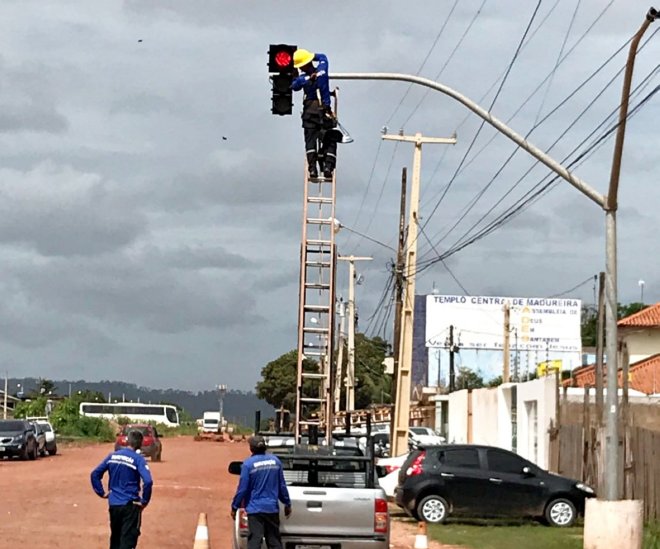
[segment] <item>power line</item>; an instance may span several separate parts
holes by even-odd
[[[463,209],[459,218],[444,234],[438,242],[442,242],[464,219],[513,158],[520,151],[520,147],[515,147],[510,155],[489,181],[484,188],[479,191]],[[584,81],[553,109],[548,113],[527,132],[525,139],[529,137],[531,133],[564,105],[582,88],[590,81],[612,60],[624,49],[631,39],[629,39],[622,45]],[[551,145],[546,151],[548,154],[586,113],[612,84],[625,69],[624,65],[609,81],[589,104],[571,123]],[[525,178],[538,164],[538,159],[498,201],[493,204],[488,211],[467,230],[466,234],[482,222],[484,218],[492,212]],[[642,83],[646,82],[654,72],[653,70]],[[650,38],[641,46],[640,51],[649,42]],[[433,236],[433,241],[439,237],[440,232]],[[423,257],[429,254],[429,249]],[[607,121],[608,117],[603,123]]]
[[[442,265],[447,271],[456,283],[466,295],[470,296],[470,293],[458,279],[453,272],[448,266],[444,260],[441,260]],[[441,254],[437,250],[434,244],[431,242],[423,228],[420,225],[420,230],[422,234],[426,239],[436,253],[439,258]]]
[[[543,0],[538,0],[537,4],[532,14],[521,39],[508,66],[507,70],[487,111],[491,111],[497,100],[519,55],[521,48],[537,14]],[[478,138],[486,122],[483,118],[478,129],[461,160],[452,177],[447,185],[444,189],[439,199],[431,212],[424,222],[424,227],[426,227],[451,188],[464,163]]]
[[[463,209],[458,219],[440,238],[438,242],[443,242],[447,237],[466,217],[520,150],[516,145],[509,156],[488,182],[470,201]],[[627,45],[627,41],[561,102],[530,129],[524,136],[526,140],[537,127],[541,125],[593,78]],[[545,152],[549,154],[559,142],[577,123],[614,82],[625,68],[624,66],[617,72],[588,105],[569,125],[551,145]],[[537,165],[537,160],[496,203],[466,232],[470,231],[478,224],[514,190]],[[433,238],[438,238],[439,232]]]
[[[578,0],[570,21],[556,60],[554,67],[552,71],[538,110],[534,123],[536,124],[538,121],[546,101],[548,94],[550,90],[565,47],[567,42],[581,4],[581,0]]]
[[[554,185],[560,176],[555,175],[550,181],[542,185],[547,176],[518,201],[516,205],[504,212],[495,220],[468,239],[462,242],[458,242],[443,254],[437,257],[418,264],[418,273],[422,272],[434,264],[447,258],[483,238],[512,219],[524,209],[534,203]],[[580,165],[590,157],[617,129],[619,122],[617,122],[600,136],[571,162],[566,166],[569,168]],[[636,114],[660,89],[658,85],[628,113],[627,121]],[[575,152],[575,148],[568,156]],[[587,140],[590,136],[583,141]]]
[[[566,60],[593,29],[595,26],[611,7],[615,0],[610,0],[603,10],[602,10],[576,42],[571,47],[561,59],[557,65],[560,66]],[[515,111],[505,122],[509,124],[542,88],[552,75],[551,70]],[[495,133],[463,167],[459,173],[461,173],[471,165],[500,134]],[[433,180],[447,151],[445,152],[435,167],[431,177],[431,181]],[[457,130],[461,128],[470,117],[472,113],[468,112],[461,122],[457,127]],[[488,95],[497,82],[497,80],[480,100],[480,102]],[[444,192],[444,188],[431,198],[433,200],[442,192]],[[538,25],[537,31],[542,25]],[[532,36],[527,43],[531,42]],[[627,43],[631,40],[630,38]]]
[[[382,139],[378,146],[367,183],[367,185],[362,197],[353,225],[356,225],[361,215],[363,207],[369,192],[370,187],[372,182],[382,146]],[[435,38],[428,52],[418,69],[416,74],[419,75],[436,46],[452,16],[459,0],[455,0],[454,4],[451,9],[441,28]],[[396,113],[403,103],[412,88],[413,84],[411,82],[406,91],[386,122],[387,127]],[[350,236],[347,243],[350,242]]]
[[[444,21],[444,22],[436,36],[424,59],[415,73],[418,76],[426,64],[436,46],[452,16],[460,0],[455,0],[453,5]],[[386,125],[387,127],[389,125],[413,87],[413,83],[410,83],[401,99],[387,120]]]
[[[571,293],[596,279],[598,275],[592,275],[587,278],[569,289],[559,293],[549,296],[549,298],[557,298],[565,296],[567,294]]]
[[[437,81],[453,58],[472,28],[481,13],[483,8],[488,0],[483,0],[480,6],[468,25],[463,34],[439,71],[436,75],[435,80]],[[404,127],[410,120],[425,100],[429,93],[428,88],[422,97],[400,127]]]
[[[370,241],[390,250],[396,253],[397,250],[385,243],[381,241],[367,235],[361,232],[344,225],[340,223],[339,226],[342,229],[346,230],[351,233],[360,236],[360,237]]]

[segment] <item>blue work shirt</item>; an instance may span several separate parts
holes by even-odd
[[[256,454],[244,461],[241,468],[241,473],[238,487],[232,502],[232,509],[236,510],[244,505],[247,514],[260,513],[279,513],[278,500],[288,507],[292,505],[285,481],[281,462],[277,456],[270,454]]]
[[[144,457],[131,448],[123,448],[108,455],[91,473],[91,482],[95,493],[103,498],[105,494],[102,479],[105,472],[109,471],[109,492],[108,501],[111,506],[125,505],[132,502],[141,502],[143,506],[149,503],[151,496],[153,482],[149,468]],[[142,482],[142,494],[140,497],[140,478]]]
[[[317,76],[313,81],[307,74],[303,73],[293,80],[291,87],[294,91],[304,90],[304,96],[305,100],[317,100],[317,90],[319,90],[322,104],[326,106],[331,106],[331,101],[329,85],[328,66],[328,59],[326,55],[321,53],[316,53],[314,57],[313,61],[317,62],[316,71]]]

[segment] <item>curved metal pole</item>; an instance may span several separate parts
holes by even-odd
[[[328,76],[336,80],[374,80],[405,81],[421,85],[438,91],[455,99],[509,138],[560,176],[602,208],[606,206],[606,197],[601,194],[569,171],[539,148],[535,146],[475,102],[455,90],[437,82],[417,76],[398,73],[333,73]]]

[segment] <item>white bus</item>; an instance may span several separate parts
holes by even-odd
[[[82,402],[79,409],[80,415],[92,417],[98,417],[108,419],[115,419],[119,417],[125,417],[136,422],[155,422],[174,427],[179,426],[179,419],[176,407],[172,405],[156,404],[147,404],[131,402],[111,403]]]

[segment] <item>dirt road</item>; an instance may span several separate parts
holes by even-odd
[[[5,547],[21,546],[28,539],[27,532],[32,531],[41,544],[62,549],[107,547],[109,533],[107,503],[92,492],[88,473],[113,449],[111,444],[74,448],[62,448],[62,453],[52,457],[41,458],[36,462],[0,461],[0,537]],[[191,547],[199,513],[208,512],[210,537],[216,548],[231,548],[231,520],[229,516],[230,503],[235,487],[236,479],[227,473],[227,463],[232,460],[245,458],[247,448],[245,444],[194,442],[190,436],[173,439],[165,439],[163,443],[163,462],[149,464],[155,481],[152,503],[144,512],[140,549],[150,549]]]
[[[0,537],[2,547],[17,547],[27,545],[43,545],[56,549],[107,548],[109,535],[107,502],[97,497],[90,487],[89,473],[112,449],[112,443],[75,448],[62,448],[61,454],[40,459],[35,462],[0,461]],[[208,513],[210,541],[213,549],[231,549],[232,522],[228,514],[237,479],[227,473],[228,461],[244,458],[249,453],[245,443],[194,442],[190,436],[163,440],[163,462],[150,464],[155,483],[152,502],[144,513],[139,549],[191,548],[199,512]],[[413,546],[414,539],[412,527],[393,522],[393,549],[407,549]]]

